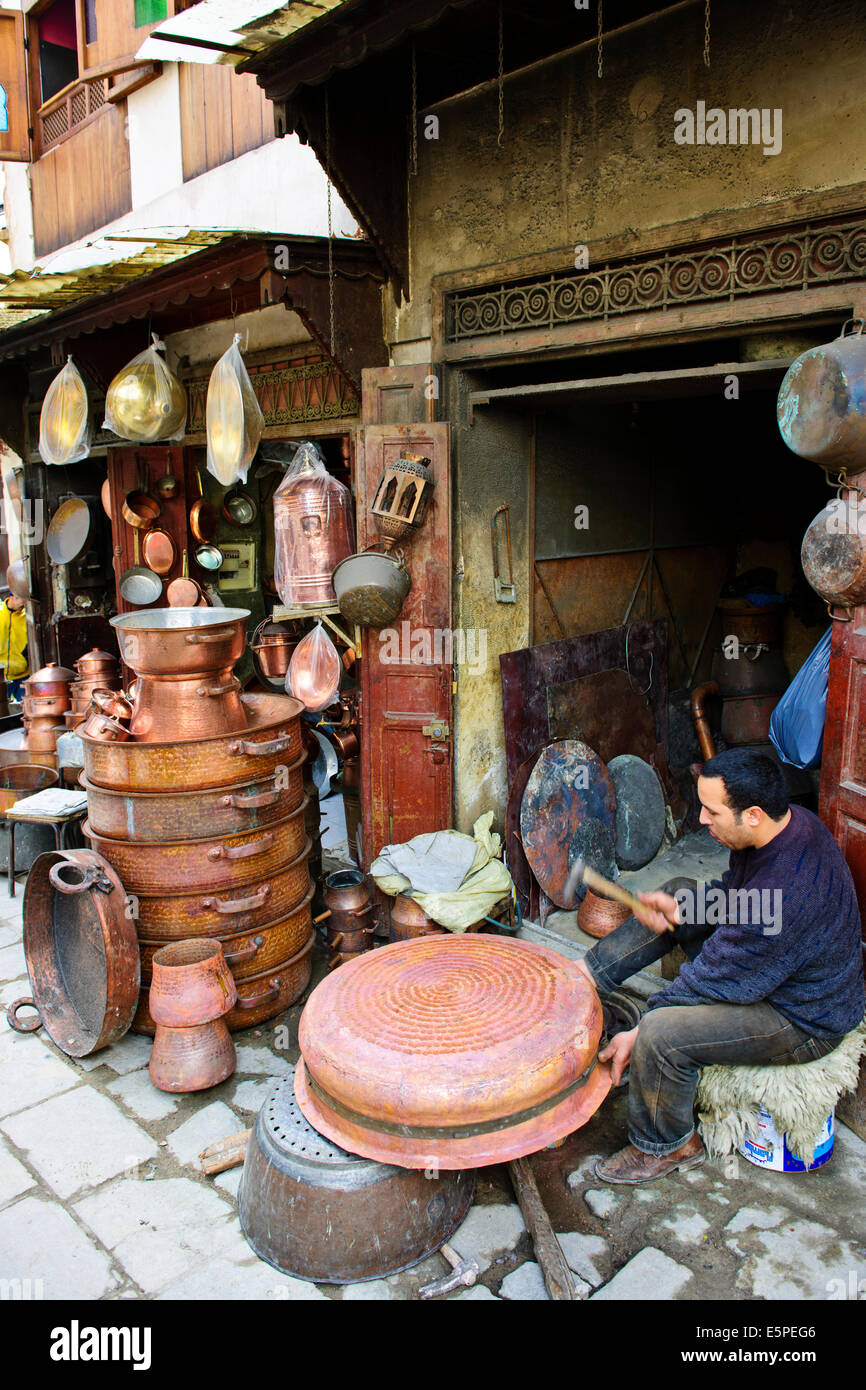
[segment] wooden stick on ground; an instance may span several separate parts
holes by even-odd
[[[209,1176],[214,1176],[244,1163],[247,1144],[253,1129],[246,1129],[214,1143],[199,1154],[202,1171]]]
[[[578,1301],[578,1295],[571,1271],[566,1261],[539,1193],[532,1169],[527,1158],[519,1158],[508,1163],[509,1174],[527,1227],[532,1237],[537,1261],[542,1271],[549,1296],[554,1301]]]

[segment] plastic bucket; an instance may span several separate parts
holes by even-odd
[[[829,1114],[817,1136],[813,1153],[809,1162],[805,1163],[790,1150],[786,1136],[779,1133],[771,1116],[762,1107],[758,1107],[759,1134],[755,1140],[746,1137],[738,1152],[756,1166],[776,1172],[800,1172],[814,1170],[824,1165],[832,1155],[834,1144],[834,1111]]]

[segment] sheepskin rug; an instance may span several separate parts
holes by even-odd
[[[699,1132],[711,1158],[722,1158],[738,1150],[746,1137],[756,1141],[759,1135],[756,1108],[759,1104],[772,1116],[779,1132],[787,1134],[789,1148],[805,1163],[812,1155],[816,1139],[827,1116],[834,1108],[842,1094],[857,1087],[860,1058],[866,1050],[866,1022],[865,1018],[857,1029],[850,1033],[834,1051],[815,1061],[786,1066],[715,1065],[702,1069],[696,1096]]]

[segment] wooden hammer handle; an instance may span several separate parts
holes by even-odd
[[[587,865],[583,872],[583,882],[593,891],[628,906],[633,911],[642,909],[642,905],[637,898],[625,889],[608,880]]]

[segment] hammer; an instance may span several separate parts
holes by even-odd
[[[440,1247],[440,1252],[452,1267],[451,1273],[419,1289],[419,1296],[423,1299],[429,1299],[450,1292],[457,1287],[470,1287],[476,1283],[480,1270],[479,1263],[475,1259],[463,1260],[454,1249],[446,1243]]]
[[[645,910],[645,906],[630,892],[605,878],[590,867],[582,856],[574,861],[564,888],[563,897],[566,902],[571,901],[579,883],[583,882],[595,892],[628,906],[633,913]],[[673,930],[671,925],[668,929]]]

